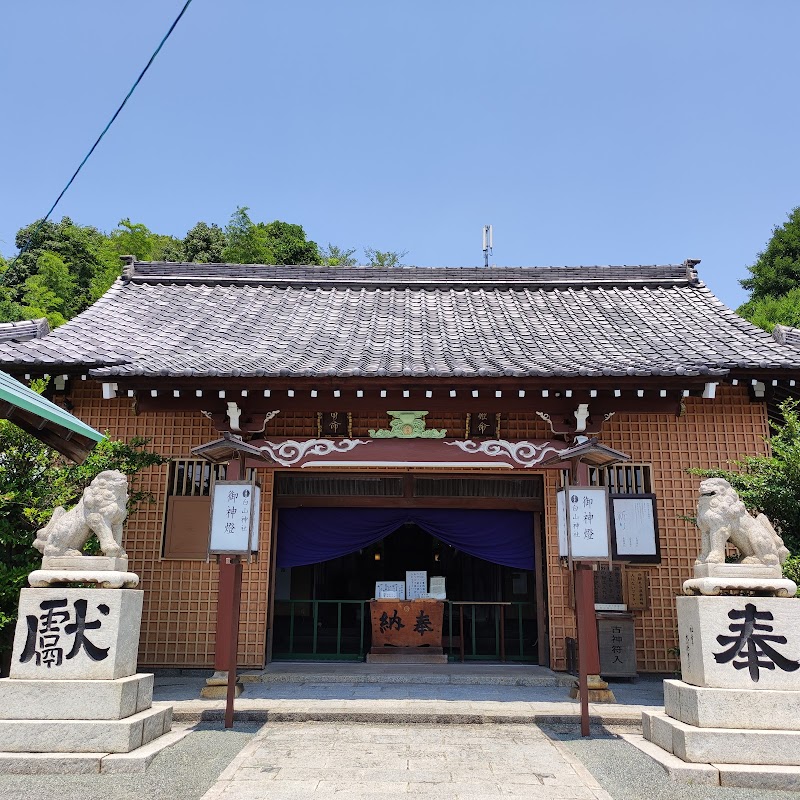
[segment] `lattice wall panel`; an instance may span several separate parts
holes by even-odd
[[[675,598],[699,550],[699,533],[680,517],[694,514],[698,480],[686,474],[685,468],[722,466],[741,455],[765,452],[766,414],[763,404],[750,404],[745,388],[719,387],[716,400],[687,399],[685,413],[679,418],[669,415],[614,416],[600,440],[629,454],[636,462],[652,464],[662,543],[663,565],[650,568],[651,609],[636,613],[639,668],[645,671],[671,672],[675,662],[666,651],[676,643]],[[140,484],[155,495],[155,503],[143,505],[127,522],[125,538],[133,569],[139,573],[146,591],[140,664],[154,666],[210,666],[213,662],[217,593],[217,567],[200,561],[160,561],[167,466],[143,472]],[[191,448],[217,437],[209,421],[200,414],[189,412],[166,415],[150,413],[135,416],[130,399],[101,400],[98,386],[87,382],[77,386],[73,398],[76,414],[93,426],[123,440],[139,434],[151,438],[150,448],[170,457],[189,458]],[[261,553],[257,563],[245,566],[239,657],[242,666],[259,667],[264,661],[268,591],[268,554],[272,499],[272,472],[259,469],[262,491]],[[564,637],[575,635],[573,611],[569,604],[568,574],[558,564],[555,507],[558,472],[545,470],[546,559],[552,661],[555,668],[565,668]],[[316,415],[283,413],[270,422],[265,435],[302,437],[316,435]],[[547,426],[531,414],[504,415],[500,435],[512,439],[549,437]],[[428,427],[446,427],[450,436],[464,434],[465,414],[439,414],[428,416]],[[370,428],[388,427],[388,417],[382,412],[354,417],[353,435],[365,436]],[[352,468],[358,471],[401,471],[379,468]]]
[[[199,561],[160,561],[168,465],[139,473],[139,486],[154,495],[154,501],[142,505],[126,522],[124,544],[129,555],[131,569],[140,576],[145,593],[139,659],[142,666],[208,666],[213,663],[218,579],[216,564]],[[218,437],[208,419],[195,412],[180,412],[168,415],[149,413],[135,415],[131,399],[102,400],[98,385],[87,382],[77,386],[73,394],[74,413],[89,424],[119,439],[128,440],[136,435],[148,437],[148,448],[168,457],[191,458],[191,448]],[[264,661],[266,627],[269,535],[262,535],[260,561],[244,567],[243,599],[239,646],[239,659],[242,666],[259,667]],[[269,531],[272,502],[272,475],[265,470],[261,476],[263,530]]]
[[[727,467],[731,461],[745,454],[762,454],[768,452],[764,437],[768,434],[766,407],[761,403],[750,403],[746,388],[720,386],[714,401],[687,397],[683,416],[659,415],[616,415],[599,438],[605,444],[629,454],[633,461],[652,464],[653,490],[656,494],[662,557],[662,565],[649,567],[651,608],[635,614],[638,664],[641,671],[671,672],[675,667],[675,660],[667,650],[677,645],[676,595],[680,594],[683,581],[692,576],[692,566],[700,550],[699,532],[694,525],[680,518],[695,515],[699,479],[686,473],[689,467],[709,468]],[[566,668],[564,637],[575,636],[574,613],[570,607],[565,572],[558,564],[555,507],[556,476],[551,472],[545,483],[547,503],[548,576],[551,628],[550,635],[554,669]]]

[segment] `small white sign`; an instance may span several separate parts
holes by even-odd
[[[428,592],[427,579],[427,571],[406,571],[406,579],[405,583],[406,589],[406,599],[410,600],[417,599]]]
[[[209,554],[248,554],[258,549],[258,533],[260,498],[260,487],[254,486],[252,482],[236,481],[216,481],[212,492]]]
[[[439,576],[432,576],[430,579],[429,592],[429,596],[435,599],[443,600],[446,599],[446,581],[445,577]]]
[[[609,515],[608,495],[606,487],[575,487],[571,486],[566,488],[568,537],[570,554],[573,560],[604,560],[610,558]]]
[[[376,599],[386,598],[387,599],[405,599],[405,582],[401,581],[376,581],[375,596]],[[389,595],[386,594],[388,591]]]

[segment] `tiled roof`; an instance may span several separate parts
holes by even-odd
[[[39,341],[0,344],[0,363],[49,369],[82,369],[99,378],[122,376],[224,377],[331,376],[432,377],[722,376],[734,370],[800,371],[800,353],[735,315],[710,293],[691,266],[472,268],[335,268],[147,263],[129,264],[123,277],[91,308]]]
[[[796,348],[800,348],[800,329],[788,326],[777,324],[773,330],[773,337],[779,344],[786,345]]]
[[[0,342],[13,341],[23,341],[45,337],[50,331],[50,327],[46,318],[37,318],[39,319],[0,323]]]

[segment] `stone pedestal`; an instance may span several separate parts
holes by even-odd
[[[677,598],[682,680],[664,681],[664,712],[643,712],[643,737],[686,763],[712,765],[769,766],[800,767],[800,627],[800,599],[744,596],[699,596]]]
[[[105,758],[121,758],[110,754],[130,754],[148,744],[147,764],[152,757],[152,743],[171,730],[172,706],[152,703],[153,675],[137,673],[137,659],[143,592],[129,589],[63,588],[26,588],[21,591],[19,614],[12,653],[10,676],[0,682],[0,771],[41,771],[43,759],[48,760],[48,771],[70,770],[70,753],[94,754],[98,772]],[[26,759],[19,754],[38,754]]]
[[[200,697],[204,699],[225,699],[227,695],[228,675],[228,671],[215,671],[213,675],[206,679],[206,685],[201,688]],[[239,697],[243,691],[243,683],[237,678],[234,687],[234,693],[235,697]]]
[[[608,683],[598,675],[587,675],[588,702],[593,703],[616,703],[616,699],[612,689],[610,689]],[[570,698],[580,700],[580,690],[579,679],[576,679],[570,690]]]

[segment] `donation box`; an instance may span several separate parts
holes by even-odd
[[[372,647],[442,647],[443,602],[431,599],[401,600],[395,599],[371,600]]]

